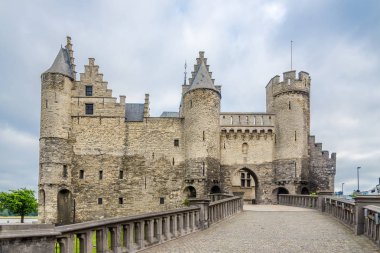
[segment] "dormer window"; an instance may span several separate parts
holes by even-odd
[[[86,85],[85,88],[85,95],[88,96],[92,96],[93,94],[93,86],[91,85]]]

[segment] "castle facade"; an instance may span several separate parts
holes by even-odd
[[[200,52],[188,83],[183,85],[179,110],[175,112],[163,112],[160,117],[151,117],[149,113],[149,95],[146,93],[144,103],[126,103],[126,96],[114,97],[92,57],[77,81],[71,40],[68,36],[66,48],[61,48],[53,64],[41,77],[41,114],[39,188],[39,217],[41,222],[62,224],[163,210],[180,207],[186,198],[204,198],[213,193],[241,194],[248,203],[276,203],[277,195],[282,193],[299,194],[308,194],[312,192],[332,192],[334,188],[334,177],[336,169],[336,155],[322,150],[322,143],[315,143],[315,137],[310,134],[310,78],[307,72],[286,71],[281,81],[279,76],[273,77],[266,86],[266,112],[261,113],[245,112],[220,112],[222,89],[215,83],[203,52]]]

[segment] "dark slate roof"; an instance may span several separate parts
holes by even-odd
[[[201,88],[205,89],[203,88],[209,89],[216,90],[212,80],[203,60],[200,65],[192,83],[190,87],[189,91],[192,90]]]
[[[179,117],[179,112],[163,112],[160,116],[160,117],[164,117],[177,118]]]
[[[43,73],[57,73],[62,74],[73,79],[73,75],[70,61],[70,57],[68,52],[67,49],[65,49],[61,47],[61,48],[56,57],[51,67],[46,71]]]
[[[127,122],[139,122],[143,121],[144,115],[144,104],[132,103],[126,103],[125,118]]]

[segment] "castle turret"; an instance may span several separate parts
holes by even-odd
[[[70,167],[72,156],[72,148],[70,142],[71,116],[71,91],[73,86],[74,76],[72,65],[72,61],[70,57],[71,43],[68,48],[61,48],[54,62],[50,68],[41,75],[41,117],[40,140],[40,159],[39,182],[39,218],[41,222],[48,223],[68,223],[73,222],[71,189],[70,188],[70,177],[71,179]]]
[[[301,71],[296,79],[296,71],[290,71],[283,74],[283,81],[280,82],[280,76],[275,76],[268,84],[266,88],[267,104],[267,113],[276,113],[275,131],[276,135],[275,140],[274,165],[276,173],[276,181],[285,181],[294,180],[301,181],[307,178],[308,164],[308,137],[310,133],[310,78],[308,73]]]
[[[192,76],[189,80],[189,86],[186,88],[183,96],[182,109],[184,120],[184,132],[186,147],[185,153],[186,159],[186,181],[190,187],[194,187],[197,193],[197,197],[201,197],[209,193],[212,186],[220,184],[220,127],[219,123],[220,107],[220,103],[221,95],[219,90],[215,88],[214,81],[211,77],[211,73],[207,64],[207,60],[204,56],[204,52],[200,52]]]

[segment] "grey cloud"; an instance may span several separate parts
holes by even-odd
[[[115,96],[126,95],[128,102],[143,102],[145,92],[151,94],[151,113],[157,116],[164,110],[177,110],[180,99],[181,85],[183,81],[183,65],[186,60],[191,71],[199,50],[205,50],[216,84],[222,84],[222,111],[265,111],[265,86],[272,77],[290,69],[289,40],[295,40],[294,63],[295,69],[308,71],[312,77],[312,134],[316,134],[316,140],[324,143],[324,148],[338,153],[336,185],[339,190],[341,182],[347,182],[346,189],[354,189],[356,166],[362,166],[363,189],[371,189],[379,176],[377,152],[380,140],[376,133],[379,128],[379,108],[380,94],[378,75],[380,51],[376,43],[380,37],[378,30],[380,19],[376,13],[380,6],[375,0],[359,6],[353,0],[343,5],[337,1],[229,1],[197,1],[70,1],[60,2],[40,1],[2,2],[0,10],[0,37],[0,65],[2,76],[0,99],[0,126],[5,126],[27,140],[31,135],[38,142],[40,99],[40,74],[50,66],[61,44],[65,44],[65,37],[68,33],[72,36],[78,73],[82,71],[88,57],[94,57]],[[0,149],[4,152],[0,162],[1,177],[0,190],[12,186],[32,186],[37,184],[38,168],[38,144],[24,148],[20,143],[0,141]],[[29,172],[28,176],[19,176]]]

